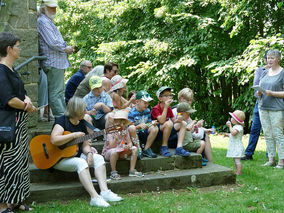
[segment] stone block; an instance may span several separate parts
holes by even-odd
[[[36,30],[37,26],[37,17],[36,13],[29,13],[29,27],[31,28],[35,28]]]
[[[32,56],[38,55],[38,36],[37,29],[15,29],[14,31],[21,39],[21,46],[22,48],[21,53],[21,57],[29,58]]]
[[[38,115],[36,111],[35,113],[29,114],[28,117],[28,128],[31,128],[37,126],[38,120]]]
[[[29,96],[32,101],[32,102],[37,103],[38,97],[38,87],[37,83],[30,83],[32,84],[27,84],[26,83],[25,88],[27,92],[28,97]]]
[[[32,10],[36,11],[37,9],[37,1],[35,0],[29,0],[28,5],[29,3],[29,9]]]

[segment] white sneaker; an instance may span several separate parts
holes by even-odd
[[[90,203],[91,206],[105,207],[109,207],[111,205],[105,201],[102,197],[98,195],[99,196],[97,196],[93,198],[91,198]]]
[[[123,200],[124,199],[118,196],[118,195],[114,193],[110,190],[106,190],[108,191],[104,191],[100,193],[100,195],[105,201],[109,201],[114,202]]]

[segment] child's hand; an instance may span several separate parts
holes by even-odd
[[[226,124],[227,127],[231,127],[231,125],[232,125],[230,121],[227,121]]]
[[[158,122],[157,120],[153,120],[152,123],[153,126],[157,126]]]
[[[142,123],[137,126],[141,127],[139,128],[144,130],[148,129],[148,125],[144,123]]]
[[[197,124],[198,127],[203,127],[204,125],[204,120],[202,119],[198,121]]]
[[[169,99],[165,101],[165,105],[167,109],[169,107],[173,100],[171,99]]]
[[[224,137],[229,137],[230,135],[230,133],[222,133]]]

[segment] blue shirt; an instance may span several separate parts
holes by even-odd
[[[142,123],[150,123],[152,121],[150,111],[150,109],[148,108],[144,111],[143,112],[139,112],[136,108],[136,107],[130,110],[128,115],[128,119],[136,125],[138,125]]]
[[[85,77],[85,76],[80,68],[79,71],[72,76],[69,80],[66,85],[65,96],[65,101],[68,102],[73,96],[77,88],[80,83]]]
[[[101,96],[97,97],[92,93],[94,92],[91,91],[83,98],[85,101],[87,105],[86,108],[87,111],[94,109],[94,105],[97,103],[103,103],[107,106],[111,108],[112,111],[113,107],[113,104],[112,99],[109,94],[108,94],[103,90],[100,95]],[[105,115],[104,111],[100,108],[96,111],[96,115],[95,119],[98,120],[103,116]]]
[[[59,69],[65,69],[71,66],[69,62],[67,52],[66,54],[65,50],[67,46],[67,42],[65,42],[59,30],[54,24],[52,20],[45,15],[41,13],[38,19],[38,37],[39,55],[42,56],[46,56],[47,58],[48,59],[43,61],[43,66],[51,67]]]

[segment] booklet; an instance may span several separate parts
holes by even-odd
[[[256,86],[252,86],[251,88],[260,92],[264,93],[265,90],[261,87],[258,85],[254,85]]]

